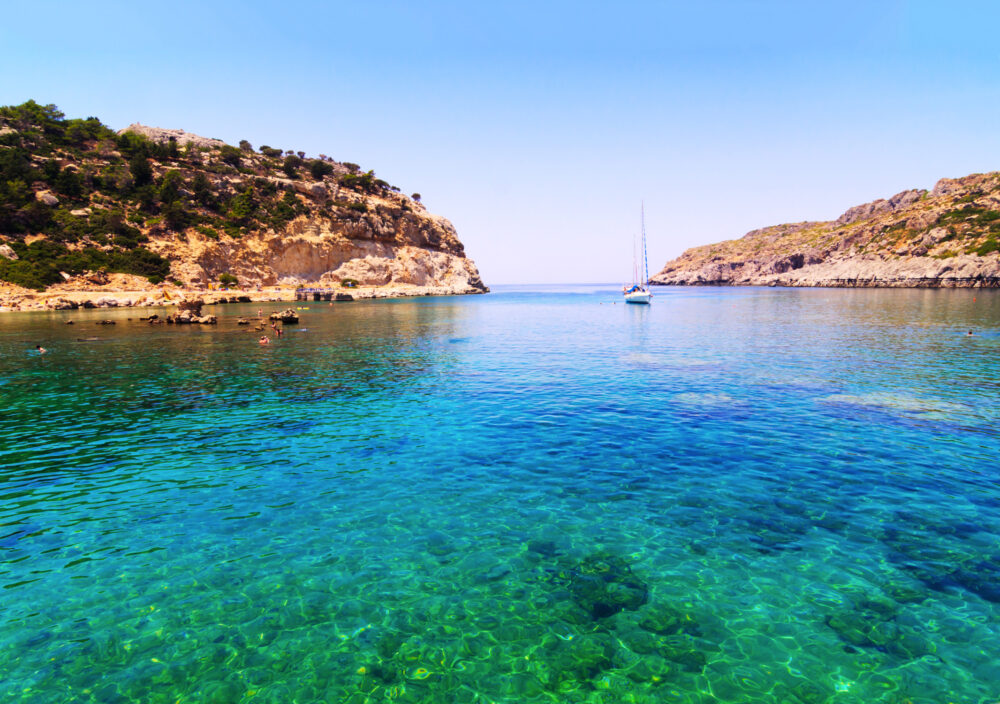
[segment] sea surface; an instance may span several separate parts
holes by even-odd
[[[625,306],[613,286],[584,286],[502,287],[485,296],[303,305],[301,323],[267,347],[234,321],[259,305],[218,307],[219,326],[148,326],[134,309],[0,315],[0,702],[282,702],[586,703],[985,704],[1000,700],[1000,291],[658,288],[652,306]]]

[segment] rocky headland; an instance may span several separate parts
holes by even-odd
[[[907,190],[893,196],[850,208],[835,221],[786,224],[751,231],[739,239],[689,249],[651,278],[650,283],[662,285],[740,285],[861,287],[1000,287],[1000,173],[995,172],[941,180],[930,190]]]
[[[417,193],[409,196],[355,164],[266,146],[256,149],[245,140],[236,146],[190,133],[134,124],[116,133],[95,118],[67,120],[55,107],[30,103],[0,108],[0,310],[166,304],[197,294],[228,289],[227,293],[209,293],[208,300],[291,300],[296,286],[345,287],[354,298],[479,293],[488,291],[450,221],[426,211]]]

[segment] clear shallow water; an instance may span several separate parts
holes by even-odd
[[[146,327],[136,311],[6,314],[0,320],[0,695],[11,702],[595,702],[982,703],[1000,700],[1000,489],[999,476],[1000,296],[995,292],[738,289],[658,289],[653,307],[623,306],[613,290],[584,286],[502,290],[488,296],[309,306],[299,327],[266,349],[233,321],[258,306],[223,307],[218,328]]]

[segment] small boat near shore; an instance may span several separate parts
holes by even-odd
[[[643,265],[640,272],[638,261],[638,256],[635,239],[633,242],[633,285],[623,287],[623,293],[626,303],[639,304],[647,304],[651,302],[652,294],[648,287],[649,278],[645,228],[644,223],[644,203],[641,209],[641,243],[643,258]]]

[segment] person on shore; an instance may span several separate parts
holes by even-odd
[[[47,350],[39,345],[36,345],[36,349],[39,354],[44,354],[48,351]]]

